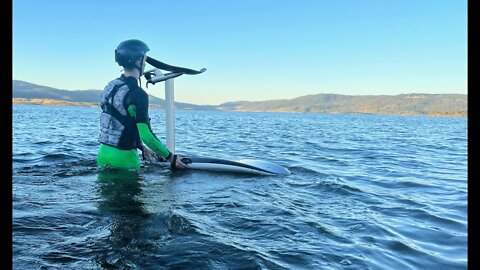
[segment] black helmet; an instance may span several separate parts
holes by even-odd
[[[143,42],[139,40],[135,39],[129,39],[131,40],[126,40],[120,43],[115,50],[115,61],[121,66],[127,68],[131,68],[136,67],[135,62],[146,54],[150,50],[148,46]]]

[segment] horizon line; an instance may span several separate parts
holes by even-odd
[[[261,100],[243,100],[227,101],[217,104],[199,104],[175,100],[175,102],[206,106],[216,106],[221,105],[226,103],[245,102],[263,102],[272,101],[287,100],[291,100],[299,98],[320,95],[327,95],[350,96],[388,96],[411,95],[415,95],[413,94],[420,95],[464,95],[468,96],[468,93],[436,93],[414,92],[408,92],[396,94],[362,94],[358,95],[352,94],[340,94],[329,92],[321,92],[323,93],[309,94],[295,97],[291,98],[281,98]],[[48,86],[35,83],[19,79],[13,79],[12,77],[12,81],[19,81],[40,86],[54,89],[64,91],[69,91],[73,92],[78,91],[104,91],[101,89],[65,89],[57,88],[52,86]],[[159,97],[152,94],[148,94],[154,97],[164,100],[164,98]]]

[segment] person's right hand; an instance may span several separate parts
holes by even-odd
[[[183,162],[182,161],[182,157],[178,155],[172,155],[170,159],[169,160],[172,165],[172,167],[180,169],[186,169],[191,167]],[[175,162],[175,164],[172,163]]]

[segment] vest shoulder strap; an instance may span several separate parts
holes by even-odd
[[[132,118],[128,116],[128,110],[127,112],[127,116],[122,115],[115,107],[113,104],[113,100],[115,95],[122,86],[126,85],[126,83],[121,83],[123,84],[118,84],[114,86],[114,87],[107,96],[106,96],[102,105],[102,111],[106,113],[111,115],[115,118],[122,123],[122,125],[126,126],[133,120]]]

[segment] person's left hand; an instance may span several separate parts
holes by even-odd
[[[162,157],[147,147],[144,146],[143,149],[143,154],[145,158],[148,162],[156,163],[159,162],[164,161],[163,157]]]

